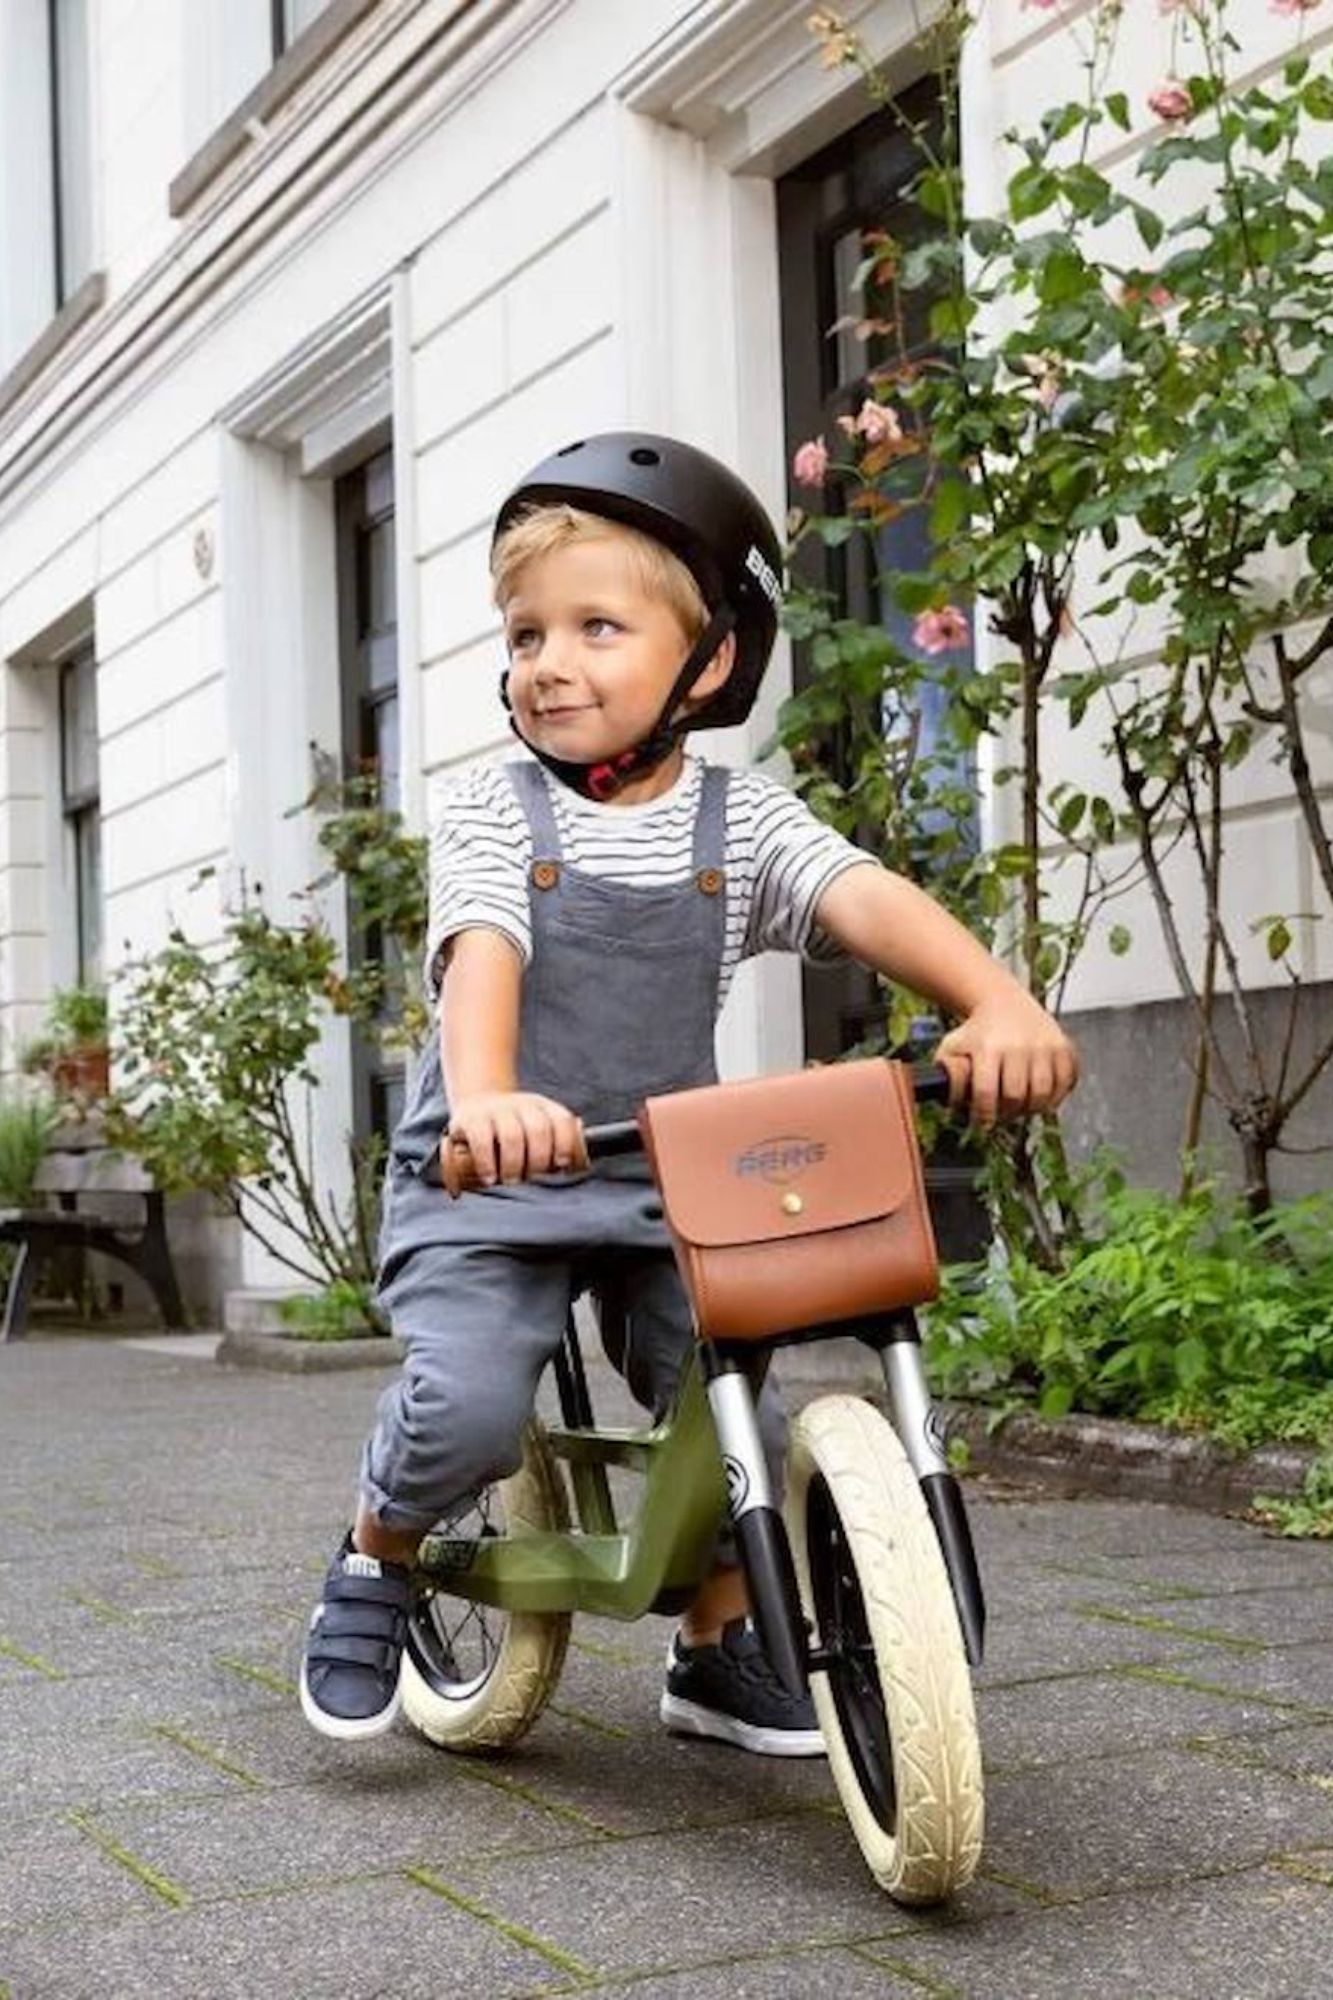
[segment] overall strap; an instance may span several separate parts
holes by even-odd
[[[547,781],[541,766],[535,762],[524,759],[510,762],[503,767],[509,775],[515,793],[528,821],[532,837],[534,860],[560,860],[561,844]]]
[[[730,774],[726,766],[705,764],[702,775],[701,795],[694,828],[693,867],[696,876],[705,871],[721,874],[724,870],[726,855],[726,811]]]

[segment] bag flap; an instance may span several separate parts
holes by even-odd
[[[804,1236],[886,1217],[912,1198],[918,1177],[915,1132],[900,1066],[870,1059],[809,1070],[792,1075],[696,1089],[647,1100],[638,1118],[653,1162],[670,1226],[681,1240],[702,1249]]]

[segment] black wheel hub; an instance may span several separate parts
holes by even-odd
[[[440,1521],[423,1542],[418,1560],[414,1600],[408,1617],[406,1648],[418,1673],[439,1697],[458,1700],[473,1694],[495,1669],[509,1616],[500,1609],[451,1594],[447,1578],[467,1568],[465,1555],[472,1542],[502,1534],[498,1489],[489,1487]]]

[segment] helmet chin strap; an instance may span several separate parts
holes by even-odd
[[[616,796],[626,783],[663,763],[692,726],[689,718],[674,720],[676,710],[736,624],[736,615],[728,605],[718,606],[682,666],[651,732],[637,743],[611,758],[587,764],[557,758],[538,748],[523,735],[514,717],[508,691],[508,670],[500,678],[500,696],[509,718],[510,728],[521,743],[556,779],[581,795],[603,804]]]

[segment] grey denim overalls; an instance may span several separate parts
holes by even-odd
[[[691,1337],[690,1312],[675,1268],[658,1196],[642,1160],[609,1163],[589,1173],[473,1192],[455,1202],[420,1178],[448,1121],[437,1034],[432,1036],[392,1146],[381,1247],[380,1300],[408,1350],[400,1378],[385,1392],[362,1462],[362,1497],[386,1526],[429,1526],[464,1495],[516,1468],[541,1373],[559,1344],[572,1297],[612,1281],[625,1308],[626,1353],[612,1355],[639,1401],[659,1415],[668,1405]],[[567,1104],[589,1124],[629,1118],[643,1096],[715,1081],[714,1027],[726,922],[725,845],[727,771],[705,765],[689,879],[655,889],[609,883],[565,867],[547,782],[537,763],[506,765],[532,832],[529,900],[533,951],[522,985],[519,1085]],[[780,1467],[783,1444],[781,1408],[770,1389],[760,1401],[768,1454]]]

